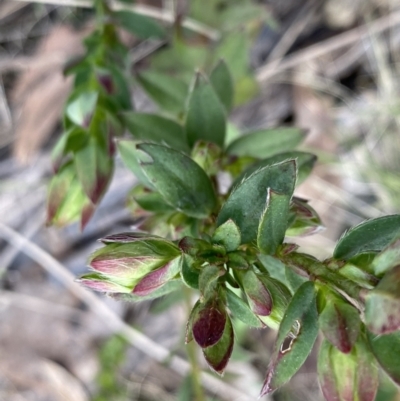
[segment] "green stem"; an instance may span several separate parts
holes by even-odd
[[[196,352],[197,350],[195,342],[191,341],[187,346],[186,350],[191,367],[191,376],[195,397],[195,401],[206,401],[206,399],[202,385],[201,380],[201,369],[199,365]],[[184,291],[186,307],[187,307],[188,315],[190,314],[192,307],[191,298],[192,290],[189,288],[185,288]]]

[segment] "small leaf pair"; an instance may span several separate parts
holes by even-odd
[[[217,219],[217,225],[221,225],[230,219],[239,227],[241,235],[241,242],[245,244],[257,241],[259,248],[266,253],[274,253],[283,240],[287,226],[289,205],[296,179],[296,164],[294,160],[265,167],[249,176],[234,188],[222,208]]]

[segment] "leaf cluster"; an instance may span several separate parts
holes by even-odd
[[[267,327],[279,330],[260,395],[273,392],[287,382],[301,367],[311,352],[319,332],[325,336],[319,352],[318,372],[322,391],[327,401],[340,400],[374,401],[378,385],[378,365],[399,385],[400,318],[400,216],[396,215],[370,220],[352,228],[339,239],[332,258],[323,261],[299,252],[291,237],[314,234],[323,228],[320,218],[308,201],[294,196],[296,186],[307,178],[317,160],[313,154],[296,150],[306,133],[290,126],[240,133],[228,123],[227,118],[235,103],[236,80],[227,63],[222,58],[205,73],[197,71],[189,83],[150,71],[138,75],[137,80],[144,90],[161,108],[159,113],[143,113],[132,109],[126,79],[120,68],[127,54],[116,34],[115,23],[141,37],[161,37],[165,32],[152,21],[131,13],[110,11],[99,6],[98,14],[103,17],[96,32],[86,40],[87,55],[67,71],[75,76],[75,88],[65,109],[64,118],[65,133],[54,150],[56,175],[49,188],[49,221],[58,224],[68,222],[80,215],[84,227],[104,193],[112,174],[114,152],[118,151],[126,167],[131,170],[138,180],[130,195],[130,207],[134,215],[143,217],[139,231],[109,235],[101,240],[104,245],[91,256],[89,262],[91,271],[78,280],[87,287],[125,301],[140,301],[157,298],[186,286],[196,291],[199,297],[190,314],[186,329],[186,342],[194,341],[199,345],[210,368],[218,374],[223,374],[233,351],[235,320],[260,329]],[[124,127],[129,130],[129,137],[122,136]]]

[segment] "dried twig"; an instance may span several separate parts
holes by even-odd
[[[145,5],[131,5],[113,0],[111,3],[111,8],[115,10],[127,10],[136,12],[136,13],[151,17],[158,20],[170,23],[174,23],[175,17],[173,13],[170,10],[162,9]],[[182,22],[182,27],[200,34],[214,41],[220,39],[220,33],[216,30],[190,18],[185,18]],[[17,0],[19,1],[23,1],[58,5],[72,7],[76,7],[89,8],[93,7],[93,0]]]
[[[35,244],[4,224],[0,223],[0,236],[14,246],[20,248],[23,243],[22,251],[28,256],[34,260],[52,275],[58,278],[73,294],[86,303],[97,316],[107,325],[113,330],[120,333],[125,336],[130,343],[148,356],[161,363],[166,363],[172,369],[179,374],[183,376],[187,375],[190,371],[190,366],[188,362],[172,354],[166,349],[153,341],[142,333],[136,330],[121,320],[99,297],[76,284],[74,275],[49,254]],[[202,373],[202,383],[208,390],[222,399],[226,400],[247,401],[253,400],[253,398],[228,384],[206,373]]]
[[[300,50],[285,58],[281,58],[279,64],[275,59],[257,70],[256,77],[259,82],[264,82],[285,70],[292,68],[298,65],[312,60],[355,43],[366,38],[370,35],[380,33],[396,25],[400,24],[400,10],[384,17],[382,17],[368,24],[355,28],[344,33],[337,35],[330,39],[322,41],[303,50]]]

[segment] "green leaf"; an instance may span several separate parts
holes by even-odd
[[[261,168],[293,159],[296,160],[296,164],[298,171],[297,179],[296,184],[299,185],[308,177],[312,170],[317,159],[317,157],[311,153],[296,151],[289,151],[287,152],[279,153],[265,159],[258,161],[254,163],[243,172],[235,181],[235,183],[241,181],[249,176]]]
[[[123,113],[123,117],[127,128],[136,139],[150,141],[168,145],[177,150],[188,152],[189,150],[183,127],[175,121],[171,119],[155,114],[131,112]]]
[[[400,264],[400,238],[396,238],[393,242],[384,249],[381,253],[376,256],[372,262],[372,266],[373,272],[377,275],[381,275],[385,273],[394,267]]]
[[[72,162],[69,162],[60,168],[57,174],[53,177],[49,187],[47,201],[47,224],[53,224],[57,226],[64,226],[81,218],[81,230],[85,227],[95,210],[95,206],[91,202],[86,196],[77,178]]]
[[[150,182],[153,187],[159,192],[166,202],[172,206],[177,210],[189,216],[197,218],[207,218],[216,206],[216,196],[211,181],[204,171],[189,157],[182,153],[173,149],[161,145],[146,143],[141,143],[132,145],[136,147],[136,151],[132,152],[144,174]]]
[[[97,103],[98,97],[98,92],[94,91],[83,91],[72,98],[68,103],[66,107],[66,114],[72,122],[82,127],[86,127],[90,121],[91,116],[93,113]]]
[[[344,354],[331,345],[328,341],[324,340],[321,346],[318,359],[318,372],[320,385],[326,401],[374,401],[377,391],[379,383],[378,376],[378,370],[373,357],[370,352],[367,346],[363,340],[358,341],[350,354]]]
[[[88,142],[85,146],[74,152],[74,161],[78,177],[85,192],[88,197],[94,204],[98,203],[106,190],[112,175],[114,166],[112,157],[107,129],[107,121],[105,113],[101,109],[97,109],[92,119],[89,129],[89,137]]]
[[[268,325],[267,326],[275,330],[277,330],[283,318],[289,303],[292,297],[290,292],[286,285],[280,282],[265,274],[258,274],[258,277],[268,291],[272,298],[272,310],[270,316],[263,316],[259,318]]]
[[[146,296],[156,291],[161,287],[165,285],[172,280],[178,275],[181,270],[182,260],[182,256],[180,256],[170,261],[163,266],[147,274],[138,281],[133,289],[132,293],[141,296]]]
[[[320,218],[316,211],[309,205],[307,201],[294,197],[293,196],[290,208],[290,216],[289,221],[291,221],[290,225],[286,233],[287,236],[305,236],[314,234],[324,229],[324,227]]]
[[[210,368],[220,375],[222,375],[229,360],[232,353],[234,342],[234,334],[232,324],[229,317],[227,315],[224,331],[222,336],[219,341],[215,344],[209,347],[203,349],[203,354]]]
[[[391,243],[394,239],[400,235],[400,215],[390,215],[366,221],[348,230],[339,240],[335,248],[333,256],[337,259],[349,259],[354,256],[362,253],[371,252],[377,252],[381,251]]]
[[[391,378],[394,382],[400,385],[400,365],[399,361],[400,349],[400,331],[385,335],[375,335],[368,332],[368,339],[371,349],[377,360],[379,364]]]
[[[358,311],[354,307],[340,299],[339,297],[328,293],[326,300],[326,304],[320,315],[319,320],[320,328],[326,339],[340,351],[344,353],[349,353],[352,349],[357,339],[360,332],[361,323]]]
[[[125,29],[139,38],[143,39],[154,38],[163,38],[165,35],[165,31],[158,23],[147,17],[130,11],[116,11],[112,13],[113,19],[115,19],[117,25]]]
[[[267,254],[275,254],[278,246],[282,244],[284,239],[288,221],[290,200],[291,196],[274,192],[268,187],[266,208],[261,217],[258,230],[257,241],[257,245],[260,251]]]
[[[223,224],[218,227],[214,233],[212,238],[212,242],[220,244],[224,246],[227,252],[235,251],[239,246],[241,242],[241,236],[240,231],[237,225],[232,221],[234,220],[229,219]]]
[[[217,288],[217,284],[219,277],[225,273],[225,270],[213,265],[208,265],[203,267],[200,273],[199,280],[199,290],[201,294],[205,300],[209,299],[215,296]]]
[[[202,75],[197,74],[193,85],[193,89],[189,95],[187,112],[185,126],[186,133],[189,144],[192,147],[198,140],[202,140],[215,143],[223,148],[226,131],[226,118],[224,108],[220,101],[211,84]]]
[[[138,82],[152,99],[155,102],[162,108],[171,113],[176,114],[174,115],[181,113],[184,109],[185,102],[188,91],[188,86],[180,79],[151,71],[146,71],[139,74],[137,77]]]
[[[247,303],[243,299],[238,296],[232,291],[230,289],[226,289],[227,305],[234,317],[238,319],[244,323],[249,326],[254,327],[260,328],[264,326],[263,324],[251,310]]]
[[[257,255],[257,256],[259,260],[270,276],[274,279],[279,281],[284,284],[286,284],[285,267],[285,266],[279,259],[274,257],[270,255],[260,254]]]
[[[143,171],[139,163],[137,146],[139,142],[135,141],[127,140],[119,140],[117,143],[117,147],[122,159],[124,163],[133,173],[136,177],[145,187],[150,189],[155,190],[154,186],[146,175]]]
[[[137,203],[141,209],[147,211],[156,213],[173,211],[174,210],[171,206],[167,204],[159,193],[151,191],[143,186],[144,185],[139,184],[132,189],[129,194],[129,198],[133,198],[133,201]],[[140,213],[139,209],[136,213]]]
[[[280,326],[274,349],[260,396],[271,393],[284,384],[297,372],[306,360],[312,349],[318,334],[318,317],[316,305],[316,296],[313,282],[307,282],[298,289],[288,307]]]
[[[199,289],[199,282],[200,270],[195,268],[194,265],[194,260],[192,257],[188,255],[184,255],[183,257],[181,269],[181,276],[182,280],[188,287],[196,289]]]
[[[210,75],[210,81],[220,101],[224,106],[228,114],[231,109],[233,104],[234,94],[234,86],[232,77],[229,69],[227,65],[224,60],[220,60],[216,65],[212,71]]]
[[[217,219],[217,225],[220,226],[231,218],[239,228],[241,233],[241,243],[249,243],[256,240],[260,219],[265,208],[265,204],[268,188],[276,192],[291,196],[293,192],[296,178],[296,165],[294,160],[290,160],[282,163],[264,167],[247,178],[234,188],[222,208]]]
[[[400,265],[388,271],[376,287],[372,290],[368,292],[365,298],[365,324],[370,331],[376,334],[386,334],[395,331],[400,330]]]
[[[280,152],[288,151],[294,148],[304,140],[304,132],[298,128],[280,127],[282,128],[266,129],[245,134],[231,143],[226,150],[228,154],[231,154],[237,156],[250,156],[258,158],[265,158]]]

